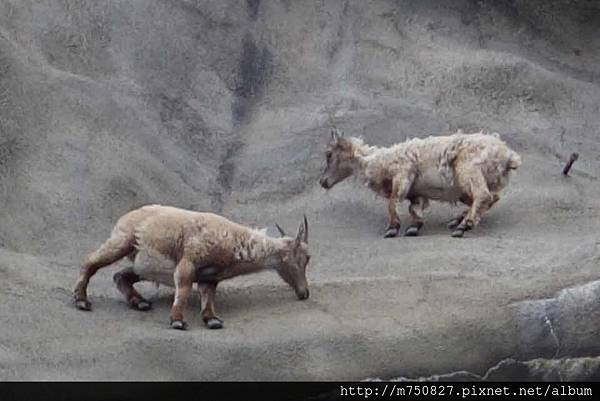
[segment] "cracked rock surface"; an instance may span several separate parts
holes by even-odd
[[[586,0],[332,1],[152,0],[142,1],[0,0],[0,317],[0,379],[360,380],[369,377],[424,377],[462,371],[478,377],[596,378],[599,351],[600,207],[599,167],[600,97],[600,4]],[[275,222],[291,231],[306,213],[310,226],[311,263],[308,270],[311,298],[301,303],[274,273],[249,276],[224,283],[217,296],[217,312],[226,324],[222,331],[205,330],[195,301],[187,314],[188,332],[169,330],[168,313],[172,290],[141,283],[139,291],[152,299],[154,309],[146,314],[129,309],[111,282],[115,267],[102,270],[93,278],[89,290],[93,313],[77,312],[70,301],[81,258],[105,239],[119,215],[148,202],[216,212],[276,235]],[[382,239],[386,218],[385,203],[356,182],[345,182],[326,192],[316,183],[324,164],[324,149],[331,124],[372,144],[387,145],[412,137],[484,130],[497,131],[524,159],[503,198],[464,239],[453,239],[444,224],[462,209],[433,203],[420,237]],[[568,178],[561,175],[562,165],[573,151],[580,155]],[[408,214],[404,203],[400,208],[404,223]]]
[[[600,280],[563,290],[554,297],[540,300],[521,301],[509,306],[513,313],[512,317],[516,330],[510,334],[517,347],[513,354],[521,359],[507,358],[499,362],[482,375],[466,371],[459,371],[418,378],[417,380],[452,381],[471,381],[475,380],[504,381],[524,380],[539,381],[600,381],[600,357],[587,355],[599,355],[598,345],[597,325],[600,319],[598,314],[600,299]],[[403,377],[393,380],[413,380],[417,378]],[[529,359],[535,356],[544,356],[539,358]]]
[[[518,361],[514,359],[506,359],[489,369],[483,376],[465,371],[461,371],[425,377],[413,378],[395,378],[390,381],[513,381],[600,381],[600,357],[580,357],[576,358],[546,359],[541,358],[525,361]]]

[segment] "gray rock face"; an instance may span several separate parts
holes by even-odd
[[[558,290],[598,279],[599,168],[600,94],[600,4],[588,0],[444,1],[243,1],[225,0],[54,1],[0,0],[0,313],[13,323],[0,327],[0,379],[360,379],[366,377],[424,376],[463,369],[481,375],[500,360],[597,355],[597,308],[592,296],[553,296]],[[109,268],[94,277],[90,290],[95,312],[83,316],[68,304],[79,260],[106,237],[118,216],[148,202],[217,212],[248,225],[273,228],[276,221],[290,231],[306,212],[311,226],[311,300],[300,304],[274,274],[249,277],[224,285],[216,306],[227,327],[217,334],[202,329],[201,319],[190,311],[191,335],[167,330],[168,290],[158,292],[154,311],[144,315],[128,310],[113,287]],[[466,239],[451,239],[443,224],[459,211],[434,203],[420,237],[382,240],[386,216],[384,203],[356,183],[346,182],[325,193],[316,183],[324,163],[324,147],[331,124],[374,144],[389,145],[409,137],[447,134],[459,129],[497,131],[525,160],[503,198]],[[568,178],[560,176],[561,164],[575,150],[581,155]],[[559,353],[548,322],[561,343]]]
[[[596,381],[600,380],[600,359],[596,357],[594,358],[579,358],[549,359],[536,359],[524,362],[509,360],[504,361],[486,373],[485,379],[492,381],[516,381],[520,380],[537,381]]]
[[[597,325],[599,321],[600,299],[598,292],[600,288],[600,281],[589,283],[560,291],[555,297],[539,300],[528,300],[515,303],[507,307],[514,313],[510,318],[516,329],[511,336],[516,345],[515,356],[525,360],[509,358],[503,360],[489,369],[483,376],[467,371],[452,372],[419,378],[416,380],[439,381],[600,381],[600,357],[586,357],[582,355],[598,355],[597,342]],[[415,380],[403,377],[394,380]],[[545,357],[526,360],[534,356]],[[579,356],[570,358],[564,355]]]
[[[465,371],[461,371],[425,377],[413,378],[395,378],[390,381],[459,381],[582,381],[600,381],[600,357],[582,357],[580,358],[572,358],[550,359],[538,358],[526,361],[518,361],[514,359],[507,359],[503,360],[491,368],[482,376]]]

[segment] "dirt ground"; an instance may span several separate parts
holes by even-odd
[[[464,370],[480,375],[504,359],[595,357],[600,354],[600,269],[600,187],[598,183],[600,160],[600,2],[580,0],[442,1],[213,1],[209,0],[95,1],[55,0],[47,2],[0,0],[0,319],[0,380],[323,380],[430,376]],[[222,331],[203,328],[197,299],[187,314],[189,331],[174,331],[167,324],[173,290],[142,283],[140,290],[154,301],[154,310],[144,313],[129,309],[111,282],[116,268],[101,269],[90,284],[91,314],[75,310],[70,299],[81,258],[105,240],[118,216],[149,202],[197,210],[209,210],[276,235],[275,222],[293,231],[305,213],[309,219],[312,260],[308,270],[311,298],[301,303],[276,274],[266,273],[225,282],[218,292],[217,312],[226,324]],[[421,237],[382,239],[387,217],[385,202],[351,179],[326,192],[318,184],[331,125],[381,146],[415,137],[484,130],[495,131],[524,158],[505,195],[476,228],[462,239],[451,238],[445,224],[460,208],[435,202],[429,209]],[[569,177],[562,176],[561,168],[572,151],[581,154]],[[407,204],[401,205],[402,217],[407,220]]]

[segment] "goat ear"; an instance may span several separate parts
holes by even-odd
[[[333,144],[337,144],[339,140],[341,137],[337,128],[332,128],[331,131],[331,139],[333,143]]]
[[[303,221],[300,225],[296,237],[296,241],[300,241],[306,243],[308,243],[308,224],[306,216],[304,216]]]
[[[285,237],[286,235],[283,229],[277,224],[275,224],[276,227],[280,233],[282,237]]]

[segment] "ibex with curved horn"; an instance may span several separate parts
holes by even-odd
[[[84,261],[74,291],[75,304],[78,309],[90,311],[91,305],[87,296],[87,287],[90,279],[99,269],[126,257],[133,261],[133,266],[114,274],[114,282],[134,309],[144,311],[151,308],[151,303],[145,299],[134,289],[133,284],[144,279],[175,287],[175,297],[171,312],[171,327],[185,330],[184,312],[194,281],[200,286],[204,308],[202,312],[203,320],[209,329],[222,328],[223,321],[216,316],[214,306],[216,287],[220,281],[247,274],[268,270],[275,270],[287,284],[291,286],[300,300],[308,299],[309,292],[306,276],[306,268],[310,258],[308,251],[308,224],[305,216],[294,238],[286,236],[278,225],[283,238],[273,238],[260,231],[243,226],[215,214],[194,212],[167,206],[151,205],[127,213],[118,220],[109,239],[98,249],[90,254]]]

